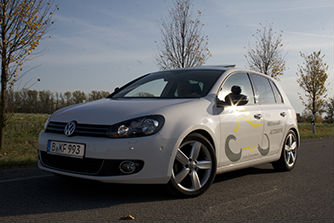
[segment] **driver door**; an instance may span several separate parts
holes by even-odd
[[[260,146],[264,129],[263,126],[262,112],[259,106],[255,105],[253,89],[248,74],[244,73],[233,73],[225,80],[218,94],[218,99],[225,102],[223,111],[219,114],[220,118],[221,140],[221,144],[224,150],[221,154],[222,163],[219,164],[223,166],[231,165],[259,158],[261,153],[266,153],[266,149]]]

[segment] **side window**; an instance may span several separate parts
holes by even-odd
[[[259,75],[255,74],[250,74],[252,80],[254,85],[256,103],[263,104],[272,104],[276,103],[275,99],[274,94],[271,87],[268,79]]]
[[[281,95],[276,85],[271,81],[269,81],[271,86],[272,86],[272,87],[274,94],[276,102],[277,103],[283,103],[283,100]]]
[[[248,75],[244,73],[235,73],[228,77],[228,78],[224,83],[218,95],[219,100],[223,101],[228,104],[233,105],[245,105],[254,104],[254,96],[251,84]]]

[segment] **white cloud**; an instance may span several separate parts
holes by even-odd
[[[49,54],[42,57],[39,57],[37,62],[46,65],[50,66],[69,65],[96,65],[112,63],[117,63],[129,61],[136,61],[138,60],[143,61],[148,60],[152,60],[153,56],[150,51],[135,51],[115,50],[111,49],[107,51],[92,51],[85,53],[79,53],[75,52],[63,54],[53,54],[49,53]]]
[[[298,113],[301,113],[304,109],[304,107],[300,101],[298,93],[302,94],[302,90],[298,85],[297,80],[297,76],[291,76],[289,77],[282,77],[280,81],[279,82],[285,93],[287,94],[290,101],[293,106]]]
[[[285,43],[284,48],[286,50],[295,50],[299,51],[304,50],[318,50],[320,49],[325,50],[329,50],[333,51],[334,49],[334,36],[332,36],[325,34],[312,33],[298,32],[285,32],[283,42]]]
[[[291,12],[296,11],[298,12],[303,11],[307,11],[317,9],[324,9],[333,8],[334,6],[333,2],[329,1],[317,1],[315,5],[313,0],[305,1],[307,0],[295,1],[288,0],[286,1],[283,0],[279,1],[225,1],[217,0],[215,2],[216,8],[221,9],[225,15],[229,15],[252,14],[268,14],[286,12]]]
[[[292,34],[294,35],[298,35],[312,37],[320,38],[324,38],[333,40],[334,38],[334,36],[333,35],[321,34],[316,33],[304,32],[299,32],[289,31],[291,32],[287,32]]]

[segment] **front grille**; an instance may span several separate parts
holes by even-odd
[[[126,175],[119,170],[119,164],[125,160],[109,160],[101,159],[85,158],[81,159],[77,158],[62,156],[52,154],[48,154],[48,153],[44,151],[40,151],[40,156],[41,164],[46,167],[62,171],[81,174],[87,175],[102,176],[109,176]],[[144,162],[140,160],[128,160],[136,163],[136,170],[132,174],[139,172],[144,166]]]
[[[110,126],[106,125],[101,125],[83,124],[78,123],[77,122],[75,131],[72,135],[85,136],[104,137],[108,137],[108,134]],[[64,129],[67,123],[63,122],[49,122],[45,131],[51,133],[65,134],[64,133]]]
[[[101,159],[95,159],[85,158],[81,159],[77,158],[61,156],[48,154],[47,152],[41,151],[40,156],[42,163],[46,166],[57,169],[61,170],[65,170],[70,172],[81,173],[90,175],[94,175],[98,174],[103,164],[103,160]]]

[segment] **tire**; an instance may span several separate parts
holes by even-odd
[[[280,158],[278,161],[272,163],[272,164],[274,168],[275,169],[279,171],[289,171],[293,169],[295,165],[297,160],[298,150],[298,140],[295,132],[291,130],[290,130],[287,135],[284,141],[284,142]]]
[[[172,175],[170,180],[168,186],[172,193],[178,196],[185,197],[193,197],[198,196],[203,193],[209,188],[213,181],[215,177],[216,171],[216,158],[214,150],[212,145],[206,138],[201,135],[197,133],[192,133],[185,138],[181,144],[180,148],[178,150],[173,164]]]

